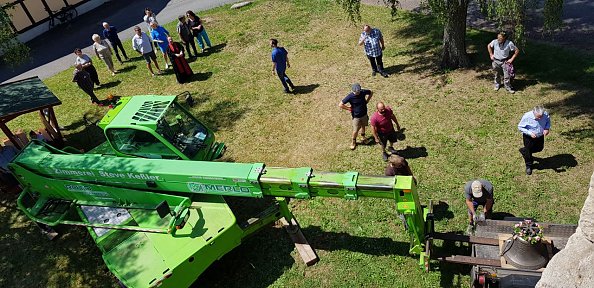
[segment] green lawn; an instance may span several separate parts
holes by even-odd
[[[103,63],[97,62],[101,80],[109,86],[97,92],[101,99],[108,95],[177,94],[186,90],[195,95],[198,103],[192,112],[216,131],[217,137],[229,146],[224,160],[240,162],[263,162],[270,166],[309,166],[322,171],[356,171],[366,174],[382,174],[384,166],[377,147],[360,145],[354,152],[349,150],[350,115],[336,106],[349,91],[350,84],[357,82],[374,91],[374,103],[381,100],[393,107],[402,127],[406,128],[406,139],[395,146],[408,160],[418,180],[421,201],[425,203],[430,199],[443,201],[435,228],[440,231],[463,231],[466,224],[466,213],[461,189],[466,181],[479,177],[489,179],[495,186],[495,211],[536,218],[544,222],[576,223],[585,197],[589,178],[594,169],[594,98],[594,58],[577,52],[529,42],[516,62],[518,93],[493,92],[486,45],[495,36],[491,33],[468,31],[468,49],[476,65],[473,69],[443,72],[436,69],[441,29],[433,19],[403,12],[391,23],[389,9],[365,6],[361,9],[363,21],[381,29],[387,45],[383,59],[391,78],[372,77],[361,47],[355,46],[361,28],[350,23],[342,10],[331,1],[313,0],[257,1],[239,10],[230,10],[227,6],[200,13],[216,50],[190,64],[198,79],[192,83],[179,85],[172,74],[151,78],[141,58],[118,68],[126,72],[110,77]],[[321,261],[310,268],[303,264],[287,234],[278,227],[267,228],[216,263],[199,279],[198,287],[467,287],[469,267],[435,263],[433,272],[424,273],[417,268],[417,258],[407,255],[408,239],[396,214],[394,201],[371,199],[348,201],[337,199],[317,199],[309,201],[291,201],[293,210]],[[15,209],[15,196],[1,195],[0,201],[0,287],[115,287],[115,283],[89,236],[82,229],[59,227],[64,236],[53,242],[46,241],[26,218]],[[107,109],[91,106],[89,99],[71,81],[71,71],[65,71],[44,81],[64,103],[55,110],[70,145],[88,148],[103,141],[96,128],[84,128],[83,114],[101,116]],[[538,157],[544,158],[546,169],[538,170],[530,177],[525,175],[520,154],[521,137],[516,127],[523,113],[542,103],[549,109],[552,120],[552,132]],[[296,95],[285,95],[277,78],[271,75],[269,39],[273,36],[289,51],[292,65],[287,73],[302,92]],[[38,120],[33,115],[11,121],[11,128],[39,128]],[[165,26],[173,32],[175,22]]]

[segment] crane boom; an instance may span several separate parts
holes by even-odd
[[[98,229],[117,229],[148,234],[181,235],[186,223],[195,223],[194,218],[207,209],[205,202],[200,202],[201,197],[211,197],[208,202],[224,202],[220,196],[263,198],[268,196],[307,199],[318,197],[335,197],[353,200],[364,197],[393,199],[396,203],[396,211],[402,218],[411,240],[411,253],[421,254],[421,265],[425,261],[423,255],[426,211],[420,205],[415,183],[410,176],[387,177],[383,176],[363,176],[356,172],[335,173],[329,172],[315,172],[311,167],[295,168],[268,167],[261,163],[235,163],[116,157],[98,154],[84,154],[68,153],[41,142],[33,141],[11,162],[10,168],[24,188],[18,202],[19,206],[32,220],[50,225],[66,224],[88,226],[97,233]],[[114,223],[101,222],[97,210],[101,208],[121,209],[121,214],[127,211],[146,210],[157,211],[163,221],[142,221],[139,212],[128,212],[135,221],[122,221]],[[80,215],[81,220],[67,220],[69,212],[74,207]],[[229,247],[235,247],[239,243],[234,243]]]

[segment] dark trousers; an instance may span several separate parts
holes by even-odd
[[[122,62],[121,58],[118,52],[118,48],[120,50],[125,59],[128,59],[128,56],[127,56],[122,44],[122,42],[118,40],[118,41],[111,42],[115,55],[119,62]]]
[[[193,57],[198,55],[196,48],[195,41],[194,43],[193,37],[187,41],[183,42],[185,46],[185,49],[188,57]],[[190,46],[192,47],[194,54],[193,56],[190,51]]]
[[[292,82],[289,78],[285,73],[285,71],[277,71],[277,74],[286,92],[290,91],[289,89],[289,85],[293,90],[294,88],[294,86]]]
[[[382,73],[384,70],[382,58],[382,55],[377,56],[379,57],[375,57],[367,56],[370,62],[372,69],[372,71]]]
[[[532,154],[542,151],[544,147],[544,136],[536,137],[538,138],[533,138],[529,135],[523,134],[523,141],[524,147],[521,148],[520,151],[524,159],[526,166],[531,168],[533,164],[534,160]]]
[[[100,101],[94,93],[92,85],[92,83],[90,87],[87,85],[79,85],[79,89],[80,87],[86,94],[90,96],[92,102],[94,103],[98,103]]]
[[[83,69],[90,74],[90,77],[93,83],[97,84],[95,85],[100,85],[100,83],[97,72],[94,66],[92,65],[91,65],[84,68]]]

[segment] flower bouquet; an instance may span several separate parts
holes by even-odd
[[[530,220],[524,220],[514,225],[513,238],[523,240],[531,244],[535,244],[540,242],[544,237],[543,233],[543,229],[540,224],[537,223]]]

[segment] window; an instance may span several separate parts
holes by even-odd
[[[207,128],[192,117],[189,113],[184,110],[175,102],[173,102],[158,122],[156,132],[169,141],[177,148],[189,158],[193,158],[200,150],[207,147],[206,142],[209,133]]]
[[[118,151],[122,153],[139,157],[149,158],[179,159],[179,156],[176,154],[152,134],[146,131],[127,128],[113,128],[107,130],[107,136],[113,147]]]

